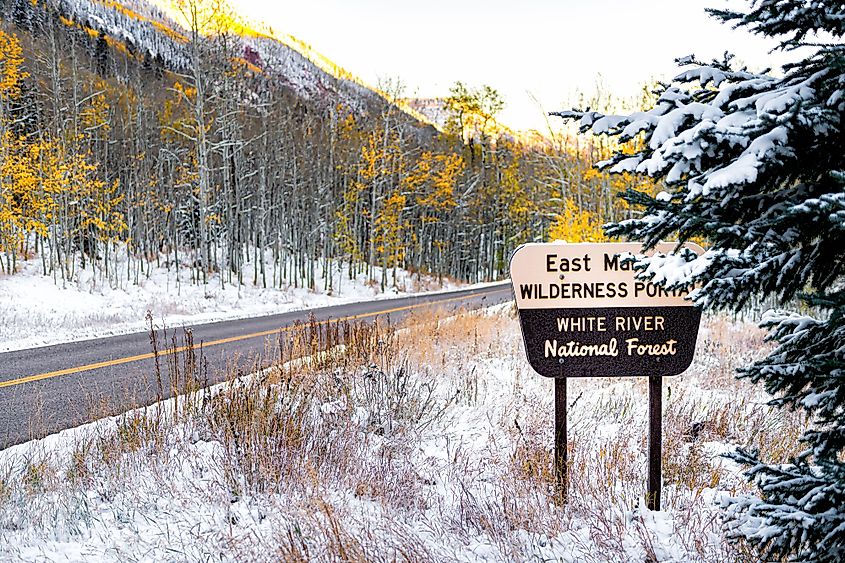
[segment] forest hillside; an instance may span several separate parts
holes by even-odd
[[[586,240],[598,234],[598,224],[628,216],[613,194],[636,183],[629,177],[611,177],[589,167],[609,151],[602,140],[590,145],[562,136],[521,138],[495,123],[504,101],[494,89],[456,84],[442,103],[449,119],[438,128],[413,111],[396,83],[373,91],[323,58],[318,66],[288,43],[246,26],[225,4],[190,1],[175,3],[182,25],[144,1],[1,0],[0,39],[3,45],[0,90],[0,185],[0,253],[3,273],[18,272],[20,260],[38,259],[42,272],[64,282],[86,269],[111,284],[137,283],[155,266],[191,268],[193,283],[203,284],[219,272],[219,283],[251,284],[267,287],[300,286],[328,292],[336,285],[329,262],[341,262],[350,278],[362,272],[383,289],[394,283],[396,268],[468,281],[494,280],[506,275],[508,256],[519,244],[552,236]]]

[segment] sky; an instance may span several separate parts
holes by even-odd
[[[412,3],[399,0],[231,0],[238,10],[249,18],[270,24],[276,33],[289,34],[311,45],[313,49],[372,85],[398,79],[404,84],[406,97],[443,97],[457,80],[471,86],[491,85],[503,95],[506,105],[499,121],[515,129],[547,131],[544,112],[569,108],[581,91],[590,96],[601,82],[603,90],[621,98],[634,98],[645,83],[677,74],[676,57],[694,54],[707,61],[729,50],[752,69],[780,65],[785,59],[780,53],[768,53],[775,44],[717,22],[705,14],[704,7],[746,8],[748,2],[736,0],[660,0],[648,2],[629,0],[420,0]]]

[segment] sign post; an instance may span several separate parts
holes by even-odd
[[[662,376],[649,376],[649,421],[648,454],[649,461],[646,499],[647,507],[651,510],[660,510],[662,466]]]
[[[649,380],[649,457],[647,503],[651,510],[660,510],[662,420],[662,377],[680,374],[688,368],[693,358],[701,314],[686,297],[685,291],[671,291],[647,281],[638,280],[632,264],[624,258],[640,252],[641,246],[635,243],[533,244],[522,245],[512,255],[510,270],[528,360],[533,369],[543,376],[555,378],[555,473],[560,500],[565,500],[567,490],[566,377],[648,376]],[[676,250],[676,244],[664,243],[655,247],[657,252],[670,253]],[[703,251],[698,245],[686,244],[683,249],[699,254]]]
[[[565,503],[568,490],[568,462],[567,439],[567,383],[566,378],[555,378],[555,401],[554,472],[556,483],[555,496],[560,503]]]

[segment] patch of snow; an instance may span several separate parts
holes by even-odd
[[[41,275],[41,264],[36,260],[24,262],[18,274],[0,276],[2,320],[0,324],[0,352],[144,331],[148,329],[146,314],[150,312],[156,325],[172,327],[273,314],[339,304],[392,298],[425,292],[440,292],[489,284],[462,285],[446,280],[441,284],[429,276],[418,277],[402,270],[397,271],[397,284],[393,285],[392,272],[388,273],[389,285],[384,292],[363,273],[349,280],[347,266],[333,265],[334,289],[323,292],[321,280],[318,290],[289,286],[279,288],[221,283],[218,274],[212,275],[205,286],[191,283],[190,272],[153,266],[147,275],[141,275],[137,284],[124,280],[119,287],[113,287],[89,270],[78,271],[74,279],[66,282]],[[381,270],[376,267],[373,278],[381,280]],[[316,271],[322,272],[322,262]]]

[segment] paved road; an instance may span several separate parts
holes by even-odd
[[[158,391],[149,332],[143,332],[4,353],[0,354],[0,449],[88,421],[95,415],[117,412],[155,401]],[[413,311],[433,307],[449,310],[461,307],[474,308],[505,302],[512,298],[510,283],[476,289],[334,306],[260,317],[195,325],[191,327],[195,345],[202,343],[202,356],[209,361],[209,384],[224,379],[226,368],[249,369],[257,357],[265,356],[266,348],[279,338],[280,329],[297,321],[307,321],[312,314],[317,321],[344,319],[364,321],[386,317],[395,322]],[[167,356],[158,358],[166,375]],[[158,332],[159,348],[165,347]]]

